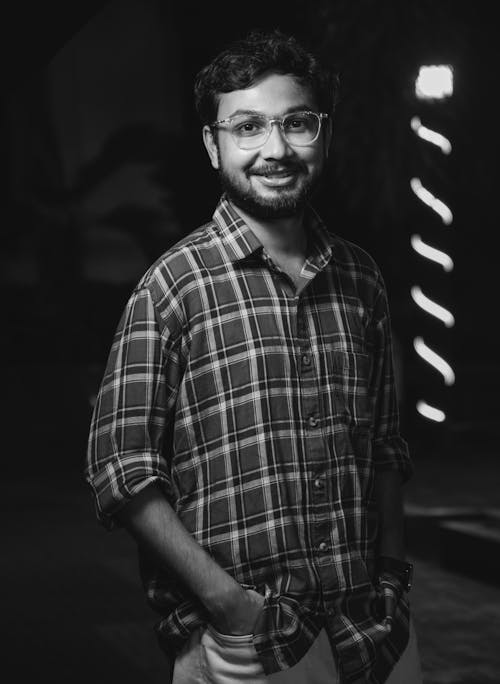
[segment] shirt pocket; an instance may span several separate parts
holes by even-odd
[[[355,350],[341,351],[335,350],[330,353],[334,395],[340,411],[352,426],[369,429],[372,422],[372,410],[369,390],[372,370],[372,360],[371,355]]]

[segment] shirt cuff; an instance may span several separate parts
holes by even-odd
[[[168,497],[170,490],[170,479],[166,470],[166,465],[162,458],[156,453],[134,453],[115,457],[105,463],[101,469],[87,476],[87,481],[93,491],[97,517],[106,529],[110,530],[120,526],[115,514],[133,497],[153,482],[157,482]]]

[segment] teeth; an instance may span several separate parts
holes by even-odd
[[[265,185],[271,187],[279,187],[288,185],[296,180],[294,174],[290,174],[284,175],[280,174],[278,175],[260,175],[260,182]]]
[[[265,173],[258,173],[255,175],[260,175],[266,177],[287,177],[293,174],[295,172],[292,170],[280,170],[282,171],[277,171]]]

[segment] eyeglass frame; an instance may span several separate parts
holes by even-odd
[[[264,146],[268,141],[272,131],[272,124],[278,123],[283,137],[290,146],[295,147],[305,147],[316,142],[321,132],[323,120],[328,119],[330,115],[323,112],[315,112],[311,110],[300,110],[296,112],[291,112],[280,117],[269,118],[262,114],[257,114],[267,120],[267,131],[265,139],[254,147],[246,148],[241,148],[236,141],[233,132],[221,126],[221,130],[228,130],[232,137],[239,149],[248,150],[257,149]],[[295,114],[312,114],[318,117],[319,122],[318,131],[315,137],[309,142],[302,144],[293,143],[289,141],[283,127],[284,121],[287,117],[293,116]],[[244,114],[238,114],[216,121],[209,125],[210,128],[219,128],[219,125],[229,122]]]

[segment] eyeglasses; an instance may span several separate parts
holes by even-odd
[[[283,117],[271,118],[258,114],[241,114],[214,122],[210,127],[226,129],[232,136],[239,148],[245,150],[255,149],[264,145],[271,134],[272,124],[277,123],[280,127],[283,136],[290,145],[300,147],[309,145],[316,141],[320,133],[322,121],[328,118],[328,114],[309,111],[300,111],[287,114]]]

